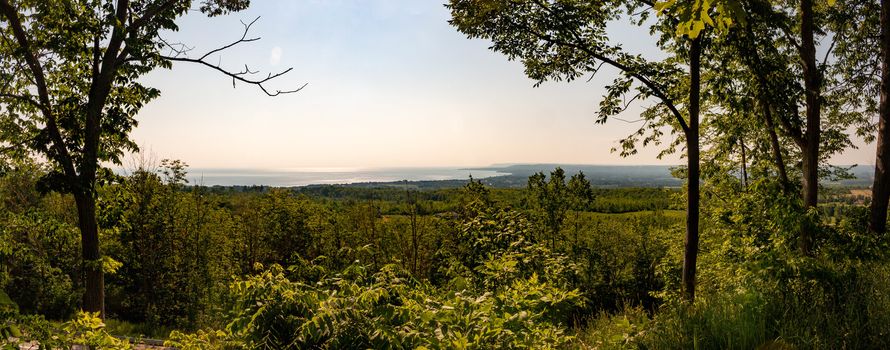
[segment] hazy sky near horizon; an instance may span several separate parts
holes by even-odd
[[[634,131],[638,125],[612,120],[604,126],[594,124],[595,114],[606,84],[610,83],[614,72],[602,72],[591,81],[548,82],[535,89],[533,81],[525,77],[522,65],[489,50],[487,41],[468,39],[447,24],[449,13],[439,0],[324,0],[290,1],[254,0],[249,10],[211,20],[196,12],[180,20],[180,31],[164,35],[167,40],[193,45],[192,57],[236,39],[241,35],[240,19],[247,22],[261,15],[252,32],[263,40],[242,45],[218,58],[223,66],[237,70],[247,64],[266,73],[293,67],[293,71],[269,84],[270,88],[290,89],[308,83],[302,92],[270,98],[254,87],[242,84],[233,89],[231,80],[205,67],[183,63],[175,64],[173,69],[153,71],[143,81],[163,91],[160,98],[148,104],[138,116],[139,125],[131,135],[143,149],[159,158],[178,158],[197,168],[272,168],[276,169],[447,166],[476,166],[500,163],[670,164],[681,163],[679,156],[656,160],[657,148],[651,147],[627,159],[609,151],[618,139]],[[659,56],[643,43],[649,42],[647,29],[621,26],[610,29],[614,39],[633,51]],[[872,144],[833,159],[838,164],[871,164],[875,155]],[[638,109],[630,109],[624,117],[633,120]]]

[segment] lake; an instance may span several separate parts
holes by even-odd
[[[343,184],[372,182],[415,181],[423,181],[468,179],[471,175],[475,178],[485,178],[510,174],[493,170],[467,169],[439,167],[425,167],[423,168],[378,168],[356,169],[286,169],[274,170],[252,169],[188,169],[188,179],[190,184],[210,186],[217,185],[227,186],[238,185],[257,185],[286,187],[319,184]]]

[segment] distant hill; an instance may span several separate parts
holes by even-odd
[[[634,187],[679,187],[683,185],[683,180],[671,176],[671,168],[676,166],[662,165],[599,165],[543,163],[541,164],[503,164],[474,168],[467,168],[466,170],[494,171],[507,174],[481,179],[482,183],[495,188],[519,188],[527,186],[528,177],[538,172],[548,174],[557,167],[562,167],[568,177],[582,171],[594,187],[609,188]],[[417,181],[371,182],[347,184],[338,186],[358,187],[367,188],[396,187],[401,188],[407,186],[412,188],[427,189],[456,188],[465,185],[469,180],[439,180],[437,181]],[[856,165],[849,169],[850,173],[857,178],[823,183],[827,185],[838,185],[867,187],[872,183],[874,167],[866,165]],[[324,185],[310,185],[310,187]]]
[[[838,184],[850,186],[861,186],[866,187],[871,186],[873,182],[874,170],[874,165],[855,165],[848,171],[857,178],[849,180],[843,180],[830,183],[833,184]]]
[[[567,177],[582,171],[593,185],[599,187],[667,187],[682,186],[682,180],[672,177],[670,169],[674,166],[658,165],[595,165],[573,164],[544,164],[519,164],[478,168],[480,170],[496,171],[511,174],[506,177],[522,178],[521,186],[524,186],[528,177],[538,172],[548,174],[557,167],[561,167],[566,172]],[[493,181],[506,180],[499,177],[489,179]]]

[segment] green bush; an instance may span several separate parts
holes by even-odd
[[[444,274],[450,281],[438,287],[414,277],[398,264],[389,264],[375,271],[370,264],[356,262],[339,271],[331,272],[313,262],[296,265],[286,271],[275,264],[259,274],[236,280],[231,286],[233,318],[224,332],[206,331],[193,334],[173,333],[168,344],[185,348],[209,347],[286,348],[357,348],[504,349],[551,349],[566,346],[572,339],[567,330],[569,316],[583,303],[580,292],[568,288],[573,266],[562,256],[531,240],[531,234],[522,216],[508,210],[493,210],[489,208],[467,215],[458,237],[461,242],[454,251],[445,253],[451,266]]]
[[[250,348],[429,348],[433,349],[558,348],[572,340],[558,321],[561,317],[559,312],[578,305],[579,293],[563,290],[536,275],[523,279],[514,279],[511,284],[495,291],[480,294],[467,291],[438,291],[430,285],[415,280],[397,265],[390,265],[371,275],[365,266],[355,265],[312,284],[290,281],[282,268],[274,265],[261,274],[237,281],[231,286],[237,302],[233,309],[235,316],[224,333],[210,331],[191,335],[174,332],[168,345],[186,348],[204,345],[222,347],[235,345]]]
[[[39,316],[27,316],[12,312],[5,312],[0,314],[4,323],[15,327],[15,332],[0,339],[0,349],[19,349],[19,346],[24,344],[37,345],[41,348],[56,349],[71,349],[77,346],[85,346],[89,348],[108,350],[128,350],[134,347],[126,340],[122,340],[111,335],[106,331],[104,322],[99,318],[97,313],[90,313],[80,312],[72,319],[61,324],[50,322]]]

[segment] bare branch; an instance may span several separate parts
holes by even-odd
[[[273,74],[270,73],[267,77],[260,79],[252,79],[244,78],[243,76],[248,73],[252,74],[257,72],[246,71],[234,72],[226,70],[218,65],[212,64],[202,60],[179,57],[175,57],[161,56],[161,58],[172,61],[196,63],[209,67],[232,78],[233,82],[237,81],[258,86],[261,90],[269,96],[276,96],[282,94],[296,93],[306,87],[309,83],[305,83],[297,89],[289,90],[277,90],[274,92],[270,92],[263,84],[271,80],[286,74],[290,72],[293,68],[289,68],[283,71]]]
[[[180,42],[170,43],[166,41],[163,37],[158,36],[158,40],[168,48],[174,57],[178,57],[182,55],[188,55],[186,54],[191,51],[196,47],[190,47],[185,44]]]
[[[630,120],[617,117],[613,117],[611,118],[617,120],[630,124],[632,124],[646,121],[646,119],[642,118],[637,119],[633,120]]]
[[[244,23],[242,20],[241,22],[244,27],[244,30],[241,38],[234,42],[216,49],[209,51],[199,58],[200,61],[211,55],[225,50],[235,46],[239,44],[244,43],[260,40],[260,38],[258,37],[248,39],[247,36],[252,25],[260,19],[260,17],[256,17],[254,20],[249,23]]]
[[[248,77],[259,73],[259,71],[252,70],[245,64],[244,69],[240,71],[233,71],[222,67],[220,58],[216,64],[207,61],[208,56],[219,53],[243,43],[247,43],[259,40],[259,37],[253,38],[248,38],[249,32],[254,23],[258,22],[259,16],[249,23],[241,22],[244,27],[241,38],[231,43],[215,49],[211,50],[197,58],[189,58],[188,53],[192,48],[180,43],[169,43],[162,39],[160,41],[171,50],[170,55],[160,57],[169,61],[195,63],[208,67],[230,77],[234,87],[238,81],[245,83],[258,86],[261,90],[269,96],[277,96],[283,94],[295,93],[306,87],[308,83],[304,84],[297,89],[289,90],[278,90],[272,91],[266,88],[265,83],[288,73],[294,69],[291,67],[274,74],[268,73],[266,77],[255,79]]]

